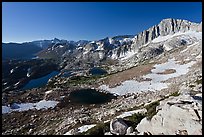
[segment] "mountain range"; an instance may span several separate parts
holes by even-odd
[[[107,37],[103,39],[95,41],[89,41],[85,40],[75,41],[60,40],[56,38],[52,40],[41,40],[23,43],[19,44],[20,43],[2,43],[3,59],[22,58],[28,57],[32,55],[38,55],[43,58],[53,58],[61,56],[62,57],[70,56],[72,54],[77,55],[77,58],[85,57],[89,56],[97,58],[97,60],[102,60],[110,57],[112,59],[122,59],[127,58],[133,54],[138,53],[142,46],[146,45],[152,46],[152,43],[156,43],[154,39],[178,33],[195,32],[189,35],[193,35],[198,32],[202,31],[202,22],[198,24],[199,23],[193,23],[189,21],[185,20],[177,19],[173,19],[167,18],[169,19],[163,19],[160,23],[149,28],[136,35],[126,35],[111,37]],[[160,53],[160,50],[167,50],[172,47],[170,45],[165,45],[162,49],[158,47],[156,50]],[[184,44],[185,42],[183,39],[182,41]]]

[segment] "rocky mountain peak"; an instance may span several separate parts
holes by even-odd
[[[157,25],[155,25],[146,30],[142,31],[142,32],[135,36],[134,43],[134,45],[133,50],[136,47],[138,47],[147,43],[160,36],[165,36],[171,34],[177,33],[178,32],[195,31],[202,31],[202,22],[201,25],[197,23],[193,23],[189,21],[185,20],[178,19],[166,18],[168,19],[164,19]]]

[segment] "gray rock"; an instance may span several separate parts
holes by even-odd
[[[175,134],[178,135],[188,135],[188,134],[187,130],[177,130]]]
[[[131,135],[129,134],[133,133],[133,128],[132,127],[128,127],[128,129],[126,131],[126,135]]]
[[[126,133],[126,131],[128,128],[127,124],[122,120],[124,119],[118,118],[111,120],[110,125],[110,132],[115,135],[125,135]]]
[[[140,133],[149,132],[154,135],[163,134],[168,135],[177,134],[182,135],[186,134],[190,135],[197,134],[202,134],[202,123],[199,122],[202,120],[202,107],[200,107],[199,103],[196,103],[197,100],[195,100],[191,97],[188,95],[182,94],[176,97],[166,99],[168,100],[161,101],[159,108],[161,108],[157,113],[157,114],[153,116],[151,120],[147,120],[146,118],[142,119],[140,123],[138,124],[136,128]],[[181,131],[177,129],[185,129]],[[171,105],[168,104],[170,103]],[[187,121],[189,122],[184,122]]]

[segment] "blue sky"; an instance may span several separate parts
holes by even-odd
[[[2,42],[20,42],[37,40],[44,39],[51,39],[55,38],[70,40],[75,40],[75,41],[83,39],[90,40],[95,40],[104,38],[108,36],[111,37],[117,35],[125,35],[127,34],[134,35],[150,27],[159,23],[162,19],[167,18],[185,19],[194,22],[198,23],[202,21],[202,2],[2,2]]]

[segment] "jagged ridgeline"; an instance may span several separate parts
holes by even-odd
[[[189,21],[185,20],[177,19],[172,19],[168,18],[170,19],[165,19],[161,21],[158,25],[153,26],[148,29],[143,31],[136,35],[124,35],[104,38],[104,39],[93,41],[81,40],[76,42],[74,41],[60,40],[56,38],[52,40],[42,40],[24,43],[20,45],[16,43],[3,43],[2,48],[3,52],[3,59],[16,58],[25,58],[31,55],[31,54],[37,56],[41,58],[67,59],[71,60],[70,57],[76,59],[76,61],[83,60],[87,60],[85,61],[95,63],[98,61],[102,61],[110,59],[118,60],[116,59],[122,59],[136,53],[140,52],[140,47],[146,44],[150,43],[156,38],[163,36],[172,35],[178,32],[183,33],[189,31],[198,31],[198,32],[202,30],[202,23],[193,23]],[[14,51],[20,51],[15,53]]]

